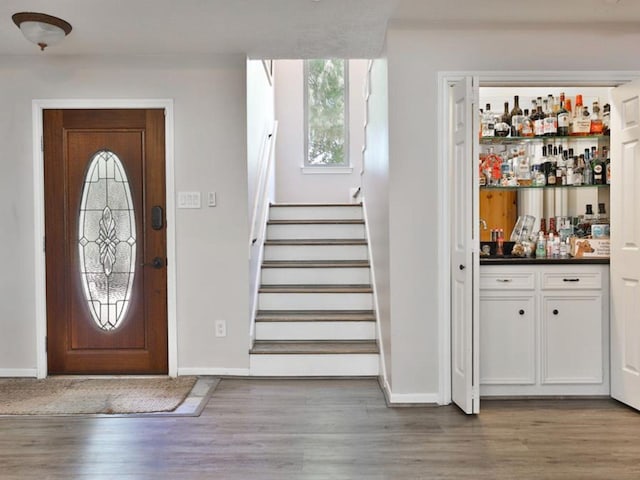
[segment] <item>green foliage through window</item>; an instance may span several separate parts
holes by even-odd
[[[347,83],[347,72],[346,61],[341,59],[319,59],[306,61],[305,76],[306,104],[306,134],[307,146],[306,165],[313,166],[347,166],[346,143],[347,131],[346,127],[347,117],[346,111],[347,97],[346,93]]]

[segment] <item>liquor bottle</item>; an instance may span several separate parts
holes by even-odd
[[[602,134],[603,130],[603,123],[602,119],[600,115],[600,109],[598,101],[593,101],[592,113],[590,119],[590,135],[597,135]]]
[[[529,110],[525,109],[524,112],[524,117],[522,122],[522,126],[520,136],[527,137],[534,137],[534,125],[529,115]],[[513,116],[512,121],[513,123]]]
[[[543,234],[546,238],[547,232],[546,224],[546,220],[545,218],[541,218],[540,221],[540,227],[539,232]]]
[[[557,115],[557,135],[561,136],[565,136],[569,135],[569,129],[570,125],[569,120],[570,113],[565,106],[565,95],[563,91],[560,95],[560,108]]]
[[[547,99],[547,110],[546,115],[544,121],[544,136],[557,136],[557,123],[558,125],[556,113],[554,113],[552,105],[550,105]],[[549,96],[553,99],[551,95]]]
[[[610,184],[611,182],[611,165],[609,151],[603,148],[603,157],[606,158],[605,163],[605,180],[606,184]],[[606,150],[606,154],[604,153]]]
[[[591,128],[590,114],[589,113],[587,107],[583,104],[582,95],[576,95],[576,106],[574,112],[574,118],[572,135],[579,136],[584,136],[589,135]]]
[[[544,136],[544,123],[545,115],[542,108],[542,98],[538,97],[537,105],[536,110],[531,116],[531,120],[533,121],[534,125],[534,134],[536,137],[540,136]]]
[[[496,122],[495,129],[495,136],[501,137],[505,137],[510,134],[511,126],[511,118],[509,113],[508,102],[504,102],[504,111],[502,115],[498,117]]]
[[[496,255],[499,256],[503,256],[504,254],[504,233],[503,229],[499,229],[498,231],[498,235],[496,245]]]
[[[558,232],[556,228],[556,218],[554,217],[550,217],[549,220],[549,225],[548,234],[551,235],[558,236]]]
[[[514,99],[514,106],[510,113],[511,119],[511,137],[522,136],[522,125],[524,121],[524,117],[522,109],[519,106],[519,96],[515,94]]]
[[[593,179],[593,184],[597,185],[601,185],[606,182],[606,178],[605,165],[603,161],[599,157],[597,149],[592,149],[592,157]]]
[[[572,103],[570,98],[565,98],[564,104],[564,108],[568,111],[569,130],[567,134],[567,135],[571,135],[571,134],[573,127],[573,117]]]
[[[545,258],[546,256],[546,240],[544,235],[541,230],[541,232],[539,232],[538,237],[536,244],[536,249],[535,254],[536,258]]]
[[[608,136],[609,134],[610,136],[610,105],[606,103],[603,107],[603,134]]]
[[[553,147],[551,144],[547,146],[547,159],[545,167],[546,179],[547,185],[557,185],[557,178],[556,174],[557,168],[557,161],[553,151]],[[555,153],[557,156],[557,148]]]
[[[509,104],[508,102],[504,102],[504,111],[502,116],[501,117],[501,121],[508,124],[510,127],[511,125],[511,115],[509,109]]]
[[[495,136],[495,120],[494,115],[491,111],[491,105],[487,102],[483,115],[481,125],[481,137],[491,137]]]

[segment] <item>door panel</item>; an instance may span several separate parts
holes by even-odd
[[[165,210],[164,110],[44,110],[45,209],[47,288],[48,369],[50,373],[99,374],[134,373],[167,373],[166,235],[163,221],[160,229],[152,228],[152,210],[155,205]],[[157,257],[161,263],[154,268],[151,260]]]
[[[640,82],[634,82],[617,88],[613,91],[611,141],[611,169],[612,173],[611,196],[612,203],[611,214],[611,257],[610,261],[611,277],[611,393],[614,398],[635,408],[640,410],[640,317],[638,313],[640,294],[640,212],[638,206],[640,186],[640,112]]]
[[[477,255],[479,227],[478,188],[478,168],[476,167],[477,137],[474,133],[475,106],[473,103],[474,91],[473,77],[467,77],[451,87],[450,93],[451,163],[452,167],[451,178],[451,247],[451,299],[452,399],[465,413],[479,413],[479,378],[478,374],[479,358],[478,306],[473,299],[479,299],[479,260]]]

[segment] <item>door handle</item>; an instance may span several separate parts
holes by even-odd
[[[156,205],[151,208],[151,225],[153,230],[161,230],[164,225],[164,219],[163,210],[162,206]]]
[[[463,264],[459,265],[459,269],[461,270],[465,270],[466,266],[465,268],[465,265],[461,265]]]

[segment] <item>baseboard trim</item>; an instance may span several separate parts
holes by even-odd
[[[233,376],[244,377],[249,376],[249,368],[206,368],[208,367],[192,368],[187,367],[185,368],[178,368],[178,376]]]
[[[391,407],[416,406],[438,406],[440,396],[436,393],[419,393],[403,394],[393,393],[386,378],[380,375],[378,379],[381,389],[384,395],[387,406]]]
[[[0,377],[37,377],[37,368],[31,369],[0,369]]]

